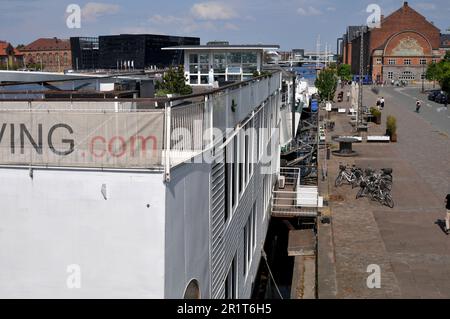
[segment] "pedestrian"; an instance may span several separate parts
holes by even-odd
[[[420,111],[421,106],[422,106],[420,101],[418,99],[416,102],[416,112],[419,113]]]
[[[445,224],[447,236],[449,234],[450,230],[450,194],[447,194],[445,201],[446,201],[446,213]]]
[[[350,100],[350,91],[347,91],[347,102],[351,101]]]
[[[376,103],[377,109],[379,110],[381,106],[381,100],[378,96]]]
[[[382,97],[380,101],[380,106],[383,111],[385,104],[385,102],[384,97]]]

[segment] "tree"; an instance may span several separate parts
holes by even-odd
[[[336,73],[334,69],[333,69],[328,68],[323,70],[319,73],[318,77],[315,82],[315,86],[316,86],[319,92],[320,97],[322,101],[327,100],[329,100],[328,101],[333,99],[337,88],[337,77]]]
[[[340,78],[344,81],[350,81],[352,78],[351,70],[351,66],[347,64],[340,64],[338,67],[337,73]]]
[[[157,91],[156,94],[158,96],[164,96],[168,94],[177,94],[182,96],[192,94],[192,87],[186,84],[186,79],[183,66],[179,66],[178,68],[170,68],[164,75],[162,81],[158,81],[155,86]]]
[[[441,73],[442,73],[440,69],[436,63],[433,62],[429,64],[426,73],[426,79],[430,81],[433,81],[434,83],[440,79],[442,75]]]
[[[426,78],[429,80],[438,81],[440,85],[442,90],[450,94],[450,51],[447,52],[443,59],[438,63],[431,63],[428,67],[426,73]]]

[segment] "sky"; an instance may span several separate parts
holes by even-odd
[[[365,10],[369,4],[376,4],[380,6],[382,14],[386,16],[402,6],[403,0],[233,0],[129,0],[125,1],[111,0],[82,1],[77,0],[0,0],[0,40],[6,40],[14,45],[27,44],[40,37],[51,37],[68,38],[72,36],[93,36],[126,33],[139,33],[164,34],[200,37],[202,44],[212,40],[228,41],[233,44],[279,44],[283,50],[298,48],[315,50],[320,35],[320,48],[323,52],[327,46],[335,53],[337,37],[341,37],[348,25],[360,25],[365,23],[370,14]],[[427,1],[423,0],[411,0],[408,4],[425,16],[443,31],[450,29],[450,1],[446,0]],[[81,28],[68,28],[66,22],[69,15],[66,11],[69,4],[77,4],[81,9]]]

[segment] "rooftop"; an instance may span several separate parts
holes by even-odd
[[[280,45],[266,45],[262,44],[250,45],[243,45],[221,44],[210,44],[208,45],[185,45],[177,46],[162,48],[162,50],[276,50],[280,49]]]
[[[37,51],[58,50],[70,50],[70,41],[65,39],[51,38],[41,38],[31,43],[26,46],[20,51]]]

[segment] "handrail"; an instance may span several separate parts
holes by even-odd
[[[186,99],[194,98],[211,95],[214,94],[233,88],[237,87],[241,87],[242,85],[246,85],[251,82],[273,76],[275,74],[280,72],[282,71],[275,71],[270,73],[270,75],[261,75],[248,80],[243,81],[229,84],[219,88],[210,90],[210,91],[183,96],[171,98],[168,100],[169,102],[181,100]]]

